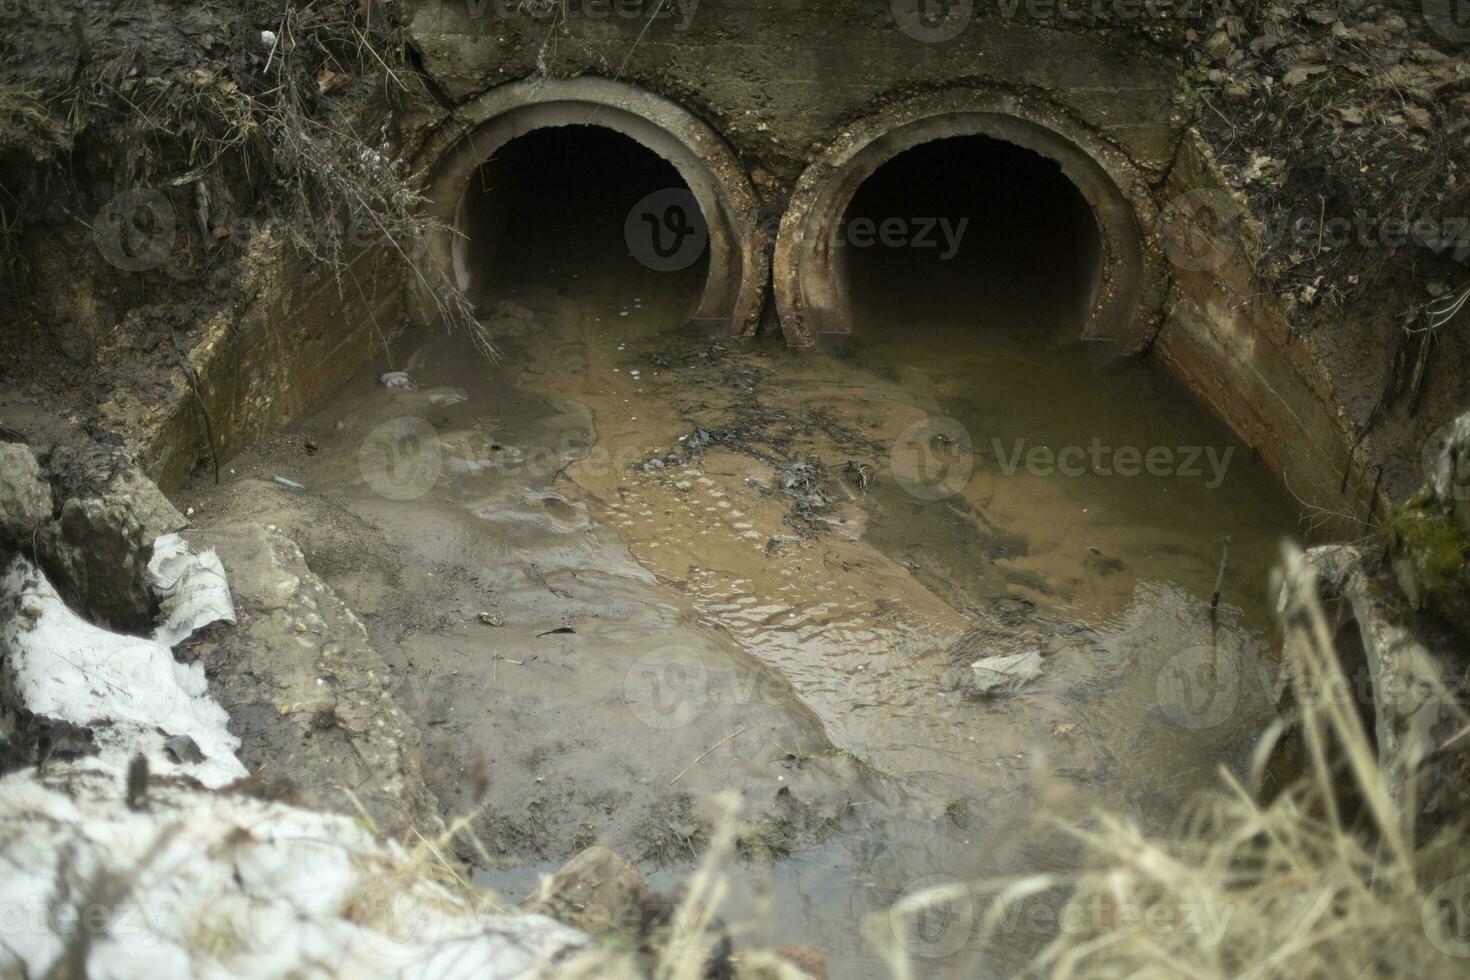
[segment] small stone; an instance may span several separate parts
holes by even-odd
[[[651,897],[641,876],[633,865],[613,851],[603,847],[591,847],[579,853],[521,904],[522,911],[547,915],[595,936],[612,932],[637,933],[643,920],[644,911]]]
[[[1234,45],[1226,32],[1222,30],[1214,32],[1206,41],[1204,47],[1207,53],[1216,61],[1223,62],[1233,49]]]
[[[177,764],[198,764],[205,761],[205,757],[201,749],[192,737],[187,735],[181,735],[168,739],[163,746]]]
[[[1015,693],[1031,681],[1041,675],[1041,655],[1039,649],[1016,654],[986,658],[975,661],[971,666],[967,676],[962,681],[962,688],[972,696],[981,697]]]

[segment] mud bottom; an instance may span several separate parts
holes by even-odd
[[[903,894],[930,884],[1068,867],[1072,851],[1053,823],[1105,803],[1155,824],[1171,820],[1222,765],[1240,766],[1273,706],[1275,669],[1265,654],[1265,574],[1289,510],[1250,458],[1144,366],[1094,371],[1089,352],[1003,331],[958,330],[940,314],[832,351],[797,355],[775,345],[742,349],[677,327],[688,307],[689,282],[565,261],[543,280],[522,282],[486,312],[505,359],[489,366],[461,339],[413,335],[292,431],[235,463],[223,491],[200,485],[190,501],[203,519],[264,518],[300,540],[310,565],[357,609],[394,674],[395,693],[426,734],[425,770],[449,817],[474,811],[482,850],[463,849],[486,883],[513,896],[582,847],[602,841],[634,860],[655,884],[675,882],[695,862],[712,830],[702,800],[724,788],[742,798],[741,859],[726,920],[743,924],[740,942],[819,944],[837,977],[886,976],[863,924]],[[1033,916],[979,943],[984,909],[976,905],[906,939],[924,975],[1008,975],[1051,934],[1055,921]],[[964,690],[975,659],[1040,650],[1040,675],[1019,692],[978,701]],[[1207,604],[1224,535],[1233,539],[1224,603],[1213,621]],[[387,370],[407,371],[412,389],[380,384]],[[881,937],[892,923],[880,914],[865,927]]]

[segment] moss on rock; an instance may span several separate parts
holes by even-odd
[[[1395,512],[1390,527],[1389,552],[1394,573],[1413,609],[1437,615],[1463,634],[1470,635],[1470,536],[1426,489]]]

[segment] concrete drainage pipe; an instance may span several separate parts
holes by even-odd
[[[486,168],[519,169],[526,180],[545,179],[537,160],[564,163],[573,158],[600,180],[624,181],[623,192],[636,188],[640,205],[654,210],[648,215],[630,215],[628,235],[638,232],[638,217],[648,217],[653,236],[672,230],[672,245],[681,245],[688,218],[678,201],[684,197],[702,220],[697,241],[706,272],[689,311],[690,319],[733,335],[754,334],[768,277],[768,240],[757,219],[757,199],[732,151],[712,129],[677,104],[637,88],[603,79],[583,78],[515,82],[492,89],[462,105],[426,146],[418,158],[429,174],[426,192],[439,230],[430,237],[431,255],[473,301],[490,299],[491,270],[542,235],[557,234],[553,223],[512,217],[484,191]],[[665,260],[681,265],[693,261],[660,249],[661,239],[652,243],[645,266],[665,271]],[[644,259],[631,239],[628,252]],[[527,190],[519,195],[525,201],[536,196]],[[430,309],[419,296],[421,314]]]
[[[890,108],[847,129],[802,175],[783,216],[773,262],[775,297],[784,335],[791,346],[810,346],[822,335],[845,335],[861,329],[862,311],[889,303],[921,318],[939,307],[967,304],[978,319],[1041,318],[1076,337],[1115,342],[1120,353],[1138,353],[1152,340],[1168,284],[1154,239],[1154,207],[1148,186],[1126,158],[1056,110],[1010,96],[966,91],[924,95]]]

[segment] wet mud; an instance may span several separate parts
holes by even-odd
[[[471,812],[481,848],[460,849],[485,883],[515,898],[581,847],[605,842],[669,888],[695,863],[711,830],[703,800],[720,788],[740,793],[743,825],[728,920],[745,924],[739,943],[817,943],[839,977],[886,975],[865,936],[892,927],[880,910],[923,884],[1068,867],[1074,849],[1053,823],[1105,804],[1156,825],[1175,820],[1222,766],[1242,767],[1275,702],[1264,585],[1290,508],[1249,456],[1147,364],[1113,365],[1088,348],[1012,327],[980,329],[943,308],[860,334],[843,347],[796,354],[773,342],[740,347],[682,324],[698,268],[679,278],[596,258],[592,247],[498,290],[485,311],[504,358],[489,366],[463,338],[413,333],[295,428],[231,463],[222,491],[201,482],[187,495],[199,521],[265,518],[300,539],[309,564],[352,603],[393,673],[393,692],[425,732],[424,771],[448,818]],[[1005,975],[1047,939],[1047,927],[1013,930],[977,949],[980,909],[967,910],[910,949],[925,975]],[[1174,469],[1162,475],[1061,471],[1059,451],[1098,440],[1109,449],[1168,447]],[[1017,694],[977,700],[963,688],[971,661],[1039,649],[1042,675]],[[1233,539],[1223,603],[1213,619],[1208,608],[1224,535]],[[1052,467],[1023,461],[1038,445],[1052,451]],[[412,387],[385,386],[387,372],[405,372]],[[1192,448],[1199,471],[1177,472]],[[864,306],[882,323],[881,297]]]

